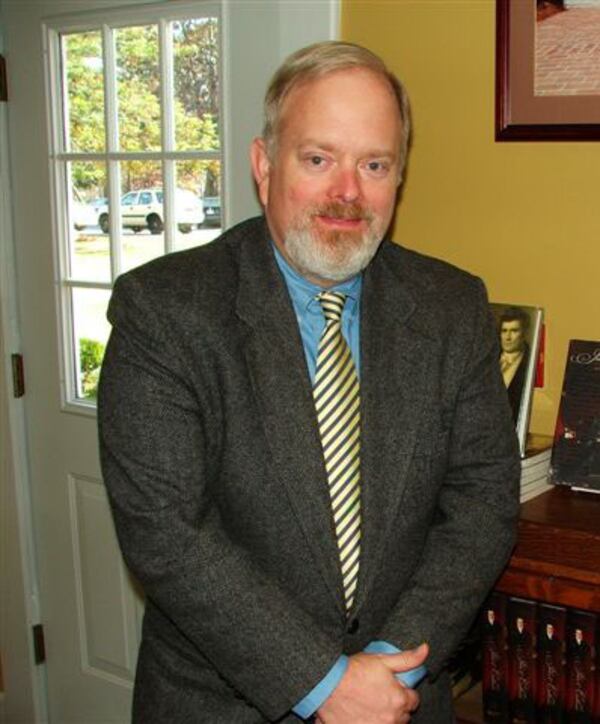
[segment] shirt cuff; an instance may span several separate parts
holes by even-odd
[[[415,668],[395,674],[396,679],[412,689],[426,676],[427,670],[423,664]],[[401,653],[400,649],[386,641],[372,641],[364,650],[365,653],[376,654],[392,654]]]
[[[315,713],[332,693],[341,680],[348,666],[348,657],[345,655],[341,655],[326,675],[292,710],[296,715],[304,719],[308,718]]]
[[[401,653],[401,650],[392,644],[388,642],[384,641],[372,641],[364,650],[365,653],[380,654],[394,654]]]

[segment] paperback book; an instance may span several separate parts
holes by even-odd
[[[520,502],[522,503],[552,489],[552,485],[549,480],[549,471],[552,448],[552,440],[551,436],[531,435],[528,438],[525,456],[521,461],[520,496]]]

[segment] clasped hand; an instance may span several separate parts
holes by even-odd
[[[373,654],[359,653],[350,657],[348,667],[338,686],[317,711],[316,722],[320,724],[405,724],[410,721],[412,712],[418,707],[419,699],[417,692],[409,688],[395,678],[394,674],[404,672],[423,664],[429,652],[427,644],[422,644],[418,648],[395,654]]]

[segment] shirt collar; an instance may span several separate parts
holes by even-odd
[[[307,308],[320,292],[325,289],[309,281],[298,272],[290,265],[274,243],[272,245],[277,263],[283,275],[290,292],[297,302],[299,302],[303,308]],[[348,305],[354,307],[358,301],[360,297],[362,285],[362,274],[360,273],[347,280],[328,288],[327,291],[336,291],[345,294],[352,303]]]

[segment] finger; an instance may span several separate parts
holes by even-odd
[[[403,672],[419,666],[424,663],[429,653],[429,649],[428,644],[424,643],[415,649],[407,650],[397,654],[382,654],[378,655],[381,662],[389,669],[394,672]]]
[[[420,702],[420,697],[418,693],[411,689],[407,689],[408,704],[408,708],[410,712],[414,712],[419,706]]]

